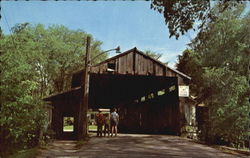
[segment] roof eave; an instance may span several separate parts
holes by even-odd
[[[48,101],[49,101],[49,99],[56,97],[60,95],[74,91],[81,89],[81,87],[77,87],[70,89],[70,90],[56,93],[48,96],[44,98],[43,99],[43,100]]]
[[[183,77],[189,80],[191,80],[191,77],[179,71],[168,66],[160,61],[155,59],[150,56],[147,55],[143,52],[139,50],[135,47],[133,48],[128,50],[122,53],[107,59],[97,64],[92,66],[93,67],[99,66],[100,65],[104,63],[106,63],[110,61],[125,55],[131,52],[136,52],[144,56],[145,56],[150,59],[167,68],[172,71],[173,71]],[[74,74],[78,73],[84,70],[81,70],[74,73]]]
[[[146,56],[152,60],[156,62],[169,69],[172,71],[173,71],[186,78],[190,80],[191,80],[191,77],[179,71],[168,66],[160,61],[153,58],[152,57],[145,54],[141,51],[135,48],[137,52],[138,52],[143,55]]]

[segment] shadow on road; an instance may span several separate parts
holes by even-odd
[[[121,134],[116,137],[98,137],[92,136],[89,142],[88,142],[79,149],[75,148],[76,142],[72,141],[56,141],[46,150],[42,150],[42,155],[37,158],[52,157],[75,158],[85,157],[88,158],[104,158],[108,157],[117,158],[115,157],[124,158],[143,158],[141,157],[150,158],[156,157],[159,158],[211,158],[215,157],[220,158],[228,158],[245,157],[241,155],[230,155],[205,145],[195,143],[187,139],[176,136],[156,135]]]

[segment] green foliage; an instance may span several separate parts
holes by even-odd
[[[0,65],[1,69],[0,80],[0,93],[1,91],[0,100],[0,156],[5,155],[13,150],[20,148],[28,148],[37,145],[42,136],[41,133],[46,123],[46,106],[42,99],[43,97],[55,92],[69,89],[70,87],[71,74],[75,71],[83,68],[85,53],[85,40],[88,34],[80,30],[74,31],[62,26],[53,25],[46,28],[40,24],[32,26],[27,23],[23,24],[18,24],[12,29],[14,33],[10,35],[1,34],[0,39]],[[93,39],[91,55],[94,56],[101,52],[100,47],[102,43]],[[99,61],[104,59],[108,55],[104,55],[99,58]]]
[[[202,32],[203,36],[198,36],[191,43],[191,49],[184,51],[182,56],[179,56],[179,63],[177,66],[180,71],[186,73],[192,77],[192,82],[191,86],[192,94],[198,97],[196,101],[205,103],[209,107],[207,124],[207,136],[210,140],[214,140],[218,138],[222,141],[238,144],[242,141],[246,140],[247,136],[248,116],[250,111],[248,97],[250,93],[247,80],[248,76],[249,57],[250,53],[249,49],[250,37],[250,13],[245,13],[245,5],[240,5],[240,6],[226,10],[218,17],[216,21],[209,23],[206,32]],[[217,6],[214,7],[214,13],[218,10]]]
[[[64,117],[64,121],[63,125],[66,126],[73,125],[74,121],[74,118],[72,117]]]
[[[84,66],[85,49],[86,43],[86,38],[88,34],[80,30],[74,31],[67,28],[63,26],[54,25],[50,26],[46,29],[43,25],[39,24],[35,26],[25,25],[21,27],[16,26],[13,30],[18,33],[15,34],[17,40],[16,45],[18,45],[18,50],[26,49],[29,52],[27,53],[29,62],[38,73],[38,77],[37,79],[40,85],[40,90],[39,91],[41,96],[46,96],[49,94],[66,90],[70,89],[71,84],[70,82],[72,73],[83,68]],[[91,47],[91,56],[95,56],[101,52],[100,45],[101,47],[102,42],[93,39]],[[101,61],[108,56],[105,54],[96,61],[97,62]]]
[[[157,60],[160,60],[158,59],[162,57],[162,54],[154,52],[150,50],[146,50],[145,53],[147,55]]]
[[[33,149],[23,150],[18,152],[14,154],[7,157],[8,158],[34,158],[35,157],[40,153],[38,148],[31,148]]]
[[[249,90],[247,87],[247,79],[245,76],[241,76],[227,68],[206,68],[203,78],[205,83],[204,85],[206,89],[209,89],[210,94],[204,101],[209,107],[210,136],[215,138],[216,137],[220,137],[223,141],[236,143],[236,144],[243,140],[247,138],[247,132],[248,118],[249,108],[248,97],[247,92],[249,95]]]
[[[27,57],[25,54],[27,50],[23,49],[18,50],[13,47],[13,40],[9,37],[3,37],[1,41],[2,50],[0,58],[1,58],[1,69],[0,82],[1,80],[0,89],[1,93],[0,100],[0,106],[1,110],[0,117],[0,143],[1,148],[0,153],[3,154],[11,149],[17,148],[21,146],[25,148],[30,147],[36,145],[39,139],[39,134],[44,122],[45,113],[44,108],[44,104],[41,99],[34,95],[34,91],[39,87],[36,81],[35,83],[36,76],[31,66],[28,62]]]
[[[151,9],[153,9],[164,15],[165,21],[166,25],[167,23],[169,34],[170,32],[170,37],[175,36],[177,40],[181,34],[182,35],[189,31],[189,30],[194,29],[192,30],[198,29],[202,30],[207,28],[206,25],[208,22],[215,21],[220,13],[222,13],[227,9],[229,9],[242,3],[242,1],[236,0],[238,1],[219,0],[217,1],[219,8],[218,12],[214,13],[211,8],[211,4],[212,5],[210,0],[200,0],[202,1],[196,0],[152,0],[151,7]]]
[[[200,85],[201,85],[202,69],[201,56],[196,52],[191,49],[188,49],[184,51],[182,55],[178,56],[178,60],[179,62],[177,65],[177,69],[187,74],[192,77],[191,83],[193,83],[195,84],[191,84],[190,89],[191,87],[191,90],[195,96],[199,95],[202,90]]]

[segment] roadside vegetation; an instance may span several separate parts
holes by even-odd
[[[33,158],[40,154],[39,150],[37,149],[39,148],[30,148],[32,149],[21,150],[17,152],[16,153],[9,156],[6,158]]]
[[[249,135],[249,120],[250,106],[248,101],[250,94],[248,80],[249,82],[249,72],[250,50],[249,46],[250,42],[250,12],[246,12],[246,5],[242,4],[227,9],[215,19],[206,24],[206,29],[198,33],[197,37],[189,44],[189,48],[185,50],[181,56],[179,56],[179,62],[177,65],[178,70],[184,72],[192,77],[191,90],[191,95],[195,96],[197,104],[204,104],[207,110],[204,118],[205,122],[200,128],[200,139],[213,144],[222,144],[232,146],[237,148],[241,146],[249,145],[248,139]],[[218,13],[221,8],[217,5],[212,9],[213,14]]]
[[[70,82],[72,73],[82,68],[84,64],[85,44],[85,39],[88,34],[80,30],[74,31],[63,26],[53,25],[46,28],[41,24],[35,25],[25,24],[17,24],[12,30],[12,34],[8,35],[0,33],[0,58],[1,62],[0,65],[1,69],[0,82],[1,80],[0,89],[1,93],[0,98],[0,156],[4,157],[8,154],[13,153],[18,150],[28,149],[38,145],[51,136],[53,132],[48,131],[44,131],[44,129],[49,129],[48,124],[47,104],[41,99],[44,97],[54,93],[70,89]],[[92,50],[91,55],[94,56],[101,52],[100,45],[101,47],[102,42],[97,40],[92,40]],[[94,62],[99,62],[107,57],[105,54]]]

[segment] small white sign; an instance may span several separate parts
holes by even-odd
[[[179,97],[189,97],[189,86],[186,86],[183,85],[179,86]]]

